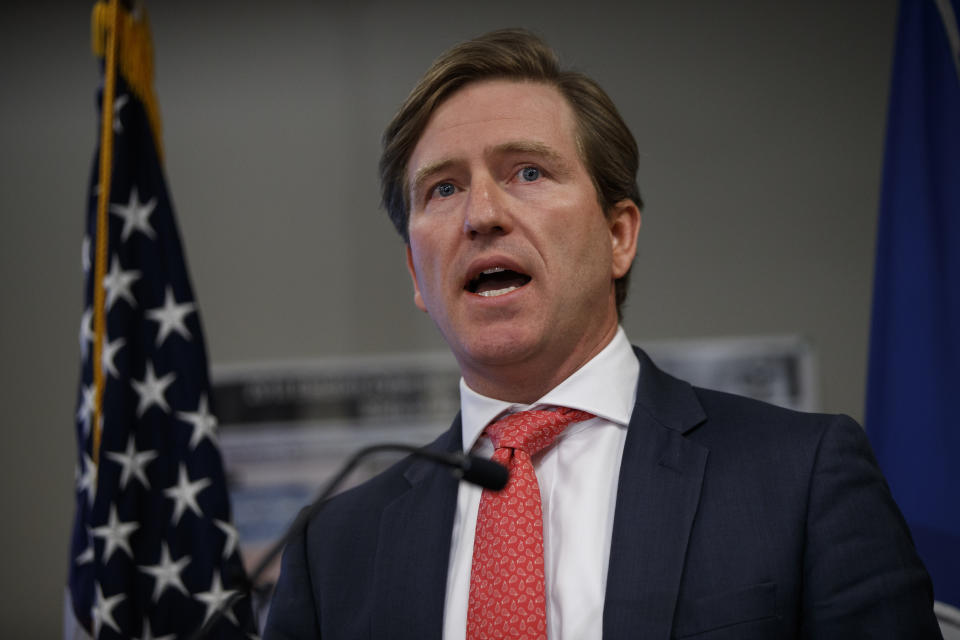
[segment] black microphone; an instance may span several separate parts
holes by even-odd
[[[455,476],[463,480],[489,490],[498,491],[506,486],[509,476],[507,468],[496,462],[468,454],[456,453],[438,452],[406,445],[376,445],[367,449],[378,449],[383,446],[389,449],[406,451],[416,457],[420,457],[440,463],[451,468]],[[366,449],[361,451],[360,455],[367,453]]]
[[[491,491],[501,491],[509,481],[509,472],[506,467],[494,461],[471,455],[458,454],[463,458],[461,479]]]
[[[449,467],[455,476],[465,481],[488,490],[499,491],[505,487],[510,476],[506,467],[494,461],[463,453],[442,452],[406,444],[389,443],[368,446],[354,453],[327,483],[312,503],[301,511],[284,534],[262,558],[246,581],[247,590],[251,591],[256,581],[286,545],[326,503],[330,497],[362,459],[372,454],[387,451],[399,451]],[[238,591],[223,602],[205,623],[190,636],[190,640],[203,640],[230,607],[246,593]]]

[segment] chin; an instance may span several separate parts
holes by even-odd
[[[460,340],[454,350],[461,365],[486,366],[494,366],[512,364],[526,360],[535,352],[542,341],[526,332],[490,332],[486,335],[479,336],[474,339]]]

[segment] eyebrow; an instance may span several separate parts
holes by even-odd
[[[567,163],[559,153],[551,147],[540,142],[524,140],[506,142],[484,149],[484,156],[499,156],[520,153],[530,154],[539,156],[559,165],[562,173],[569,171]],[[415,197],[422,189],[424,185],[433,175],[444,171],[460,162],[455,158],[446,158],[416,170],[410,191],[411,195]]]
[[[521,140],[517,141],[509,141],[485,150],[485,155],[506,155],[512,153],[524,153],[541,156],[551,161],[566,165],[560,153],[555,150],[546,144],[534,141]]]

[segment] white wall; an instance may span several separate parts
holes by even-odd
[[[542,33],[570,64],[598,78],[618,104],[642,148],[640,184],[647,206],[625,325],[633,340],[697,336],[803,333],[819,348],[822,408],[862,417],[875,223],[896,2],[650,1],[625,4],[615,0],[557,3],[487,2],[458,6],[443,2],[167,1],[150,3],[169,178],[214,363],[442,348],[430,320],[414,309],[400,243],[378,205],[376,164],[382,127],[433,56],[457,40],[497,27],[522,25]],[[72,501],[77,334],[80,311],[80,237],[95,134],[94,97],[98,71],[90,53],[88,7],[83,3],[32,2],[5,8],[0,27],[0,194],[3,301],[0,400],[4,413],[2,510],[0,636],[55,637],[59,629]]]

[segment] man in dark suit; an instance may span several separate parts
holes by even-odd
[[[647,638],[938,638],[930,582],[859,427],[847,417],[795,413],[735,396],[697,389],[658,370],[642,351],[631,348],[618,322],[640,225],[636,143],[606,94],[590,78],[559,69],[553,52],[529,32],[498,31],[456,46],[438,59],[406,100],[385,134],[381,170],[384,204],[405,242],[416,304],[435,321],[461,368],[461,413],[433,448],[509,457],[535,474],[534,493],[510,494],[537,503],[533,512],[497,511],[497,496],[459,482],[427,462],[407,459],[367,483],[332,500],[287,547],[265,638]],[[516,416],[549,419],[572,411],[578,416],[524,456],[514,445],[497,444],[499,429]],[[490,556],[516,574],[522,587],[479,578]],[[525,534],[495,540],[518,519],[534,541],[528,548]],[[529,563],[510,558],[515,544],[538,555]],[[529,484],[511,467],[511,491],[529,491]]]

